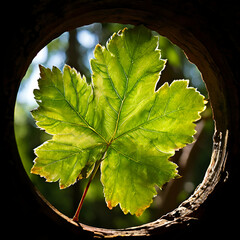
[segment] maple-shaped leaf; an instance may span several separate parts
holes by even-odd
[[[65,66],[62,72],[55,67],[51,70],[40,66],[39,90],[34,90],[35,98],[39,105],[38,109],[32,111],[32,115],[37,120],[37,125],[48,133],[53,135],[52,139],[39,146],[35,151],[37,157],[31,172],[45,177],[47,181],[59,181],[60,188],[65,188],[75,183],[77,179],[86,178],[101,165],[101,179],[104,189],[104,194],[107,204],[110,209],[119,204],[125,214],[129,212],[138,216],[151,204],[153,198],[156,194],[155,186],[161,188],[163,184],[178,176],[176,169],[177,165],[168,160],[174,155],[175,151],[194,141],[195,127],[194,121],[200,119],[200,114],[205,108],[204,97],[195,89],[188,86],[188,80],[181,80],[175,81],[169,86],[166,82],[158,91],[154,91],[156,84],[165,65],[165,60],[160,59],[160,51],[158,47],[158,38],[152,35],[151,31],[140,25],[130,30],[126,29],[112,35],[105,48],[98,44],[95,49],[94,54],[95,58],[91,60],[92,80],[90,86],[86,81],[75,69]]]

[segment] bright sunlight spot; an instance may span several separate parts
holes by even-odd
[[[96,46],[94,45],[96,45],[98,41],[98,37],[94,34],[89,31],[84,29],[84,30],[79,31],[77,35],[77,38],[78,42],[86,48],[92,48]]]

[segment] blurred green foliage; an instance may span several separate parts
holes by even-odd
[[[67,189],[60,190],[57,183],[45,183],[45,179],[30,173],[31,168],[35,157],[33,149],[52,137],[43,131],[37,128],[29,111],[37,106],[33,98],[32,90],[37,87],[37,80],[39,76],[38,63],[50,68],[55,65],[62,70],[65,63],[75,68],[87,77],[90,82],[91,70],[89,64],[89,59],[93,57],[93,51],[95,46],[98,42],[103,45],[113,33],[125,27],[131,28],[131,25],[94,23],[90,25],[84,26],[71,32],[62,34],[59,38],[55,39],[39,52],[30,66],[20,86],[15,109],[15,134],[19,152],[24,167],[29,177],[45,198],[55,207],[60,211],[69,217],[73,216],[85,187],[87,180],[82,180]],[[183,175],[184,181],[179,189],[173,190],[178,192],[177,196],[172,199],[175,204],[170,206],[164,198],[170,187],[167,184],[155,199],[150,208],[145,211],[141,217],[126,215],[117,207],[112,210],[108,209],[104,199],[102,186],[100,181],[99,174],[95,177],[91,185],[80,214],[80,221],[89,225],[108,228],[121,228],[138,225],[155,220],[168,211],[174,208],[189,196],[197,185],[201,182],[210,160],[212,145],[212,138],[214,126],[211,114],[211,109],[209,106],[203,114],[204,127],[201,135],[201,139],[196,141],[197,147],[197,152],[194,157],[190,162],[191,166]],[[190,84],[198,89],[207,98],[209,97],[200,73],[195,65],[189,62],[181,49],[171,43],[166,37],[159,36],[160,40],[159,43],[163,59],[168,59],[167,66],[163,72],[159,82],[157,88],[167,81],[170,82],[175,79],[190,79]],[[177,162],[177,157],[182,153],[180,153],[172,160]]]

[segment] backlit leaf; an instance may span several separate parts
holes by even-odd
[[[177,165],[168,160],[174,155],[175,151],[194,141],[195,126],[193,122],[201,118],[199,114],[205,109],[204,97],[195,89],[188,86],[188,80],[176,80],[169,86],[167,82],[155,93],[155,87],[166,62],[160,58],[161,53],[158,47],[158,38],[153,36],[151,31],[142,26],[130,30],[125,29],[112,35],[105,48],[98,44],[94,52],[94,57],[91,61],[92,75],[92,83],[88,85],[84,76],[83,77],[75,70],[66,65],[62,72],[53,66],[52,70],[40,67],[39,89],[34,91],[35,98],[39,105],[38,109],[32,111],[32,115],[37,120],[37,125],[48,133],[53,135],[52,139],[35,149],[36,158],[31,172],[45,177],[47,181],[59,181],[60,188],[65,188],[75,183],[77,179],[88,178],[94,168],[95,164],[101,162],[101,179],[107,204],[110,209],[119,204],[125,214],[129,212],[138,216],[151,204],[153,198],[157,193],[154,186],[160,187],[170,180],[177,177]]]

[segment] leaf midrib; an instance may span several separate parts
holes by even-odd
[[[118,60],[119,64],[121,67],[123,73],[126,79],[126,84],[123,99],[120,96],[121,102],[121,104],[119,109],[116,123],[114,132],[109,142],[109,145],[113,142],[119,126],[120,117],[125,100],[128,93],[128,89],[129,77],[132,71],[133,65],[133,59],[136,52],[137,47],[139,43],[139,31],[138,34],[136,44],[134,49],[130,58],[131,60],[131,64],[129,68],[128,73],[126,74],[119,58],[118,48],[116,48],[117,52],[116,57],[117,55],[116,59]],[[107,68],[107,72],[112,85],[114,85],[113,86],[115,90],[115,87],[111,78],[108,72],[108,68]],[[124,40],[124,44],[126,48],[128,48],[127,44]],[[107,67],[105,60],[104,56],[102,53],[104,61],[104,62]],[[114,92],[118,93],[117,91]],[[116,95],[119,96],[119,94]]]
[[[131,132],[135,131],[139,129],[145,125],[151,122],[155,121],[164,117],[166,117],[170,114],[180,111],[185,110],[183,109],[178,109],[167,113],[154,118],[149,120],[149,118],[143,123],[139,125],[138,126],[131,129],[127,131],[116,137],[113,141],[117,140],[118,139]]]
[[[60,94],[70,107],[77,115],[87,127],[88,128],[94,132],[96,134],[103,140],[104,140],[105,143],[107,143],[107,140],[99,133],[86,121],[84,117],[80,115],[80,114],[74,107],[67,99],[64,93],[63,94],[59,88],[57,88],[57,86],[53,84],[52,86],[48,86],[50,87],[54,87]],[[75,84],[74,87],[75,91],[76,90],[75,88]],[[83,125],[78,124],[81,126]],[[74,124],[78,125],[75,123],[74,123]]]

